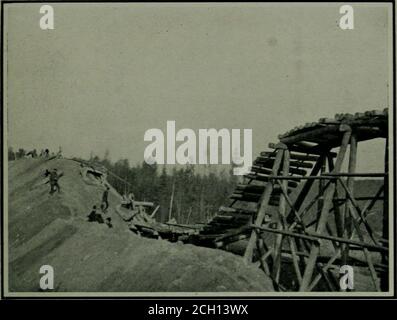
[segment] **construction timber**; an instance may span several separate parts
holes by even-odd
[[[245,176],[245,182],[237,186],[230,198],[231,202],[227,207],[221,207],[215,217],[197,234],[190,235],[187,242],[199,245],[227,250],[230,245],[245,239],[244,260],[248,263],[257,263],[273,281],[276,289],[282,291],[315,291],[319,290],[340,291],[339,282],[336,275],[341,265],[359,266],[367,271],[374,291],[388,291],[389,254],[388,187],[388,109],[352,114],[338,114],[333,118],[325,118],[293,129],[279,136],[279,142],[269,144],[269,150],[261,153],[254,162],[250,173]],[[384,170],[380,172],[356,172],[357,150],[360,142],[382,138],[386,150],[380,157],[384,158]],[[381,181],[378,192],[365,197],[356,197],[354,188],[356,179],[375,179]],[[376,230],[368,217],[372,209],[381,200],[383,210],[377,217],[377,222],[381,221],[381,230]],[[283,281],[288,277],[291,280],[287,286]],[[347,170],[343,169],[346,162]]]

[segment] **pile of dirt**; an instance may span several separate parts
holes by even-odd
[[[197,247],[191,245],[173,244],[166,241],[142,238],[132,233],[114,210],[120,202],[120,196],[112,187],[109,194],[109,214],[112,219],[113,229],[106,225],[87,221],[87,217],[93,205],[99,206],[104,188],[100,183],[86,183],[80,173],[81,169],[79,163],[65,159],[58,159],[47,161],[43,159],[23,159],[9,162],[8,228],[9,232],[9,291],[14,292],[32,292],[39,291],[39,270],[42,265],[51,265],[54,269],[55,291],[82,292],[238,292],[250,291],[255,292],[274,291],[271,282],[257,267],[244,265],[241,257],[223,251]],[[59,180],[61,193],[49,194],[49,184],[43,184],[43,172],[56,168],[65,174]]]

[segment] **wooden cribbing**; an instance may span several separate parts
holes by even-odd
[[[304,201],[312,186],[314,181],[314,179],[307,179],[305,183],[299,194],[296,199],[293,206],[294,206],[295,210],[299,210]],[[321,155],[318,159],[310,174],[310,177],[314,177],[319,173],[322,166],[323,160],[324,162],[325,156]],[[289,214],[287,216],[287,222],[289,223],[293,222],[295,214],[293,210],[290,210]]]
[[[316,142],[316,138],[317,139],[328,133],[336,133],[340,130],[338,125],[329,125],[324,127],[323,127],[305,132],[296,134],[292,136],[287,137],[280,139],[281,142],[287,144],[297,143],[301,143],[301,141],[312,141]]]
[[[316,230],[317,234],[322,234],[324,231],[328,217],[328,214],[332,205],[332,199],[334,195],[335,189],[335,184],[332,182],[324,192],[324,202]],[[309,257],[307,261],[306,266],[301,285],[299,291],[307,291],[309,287],[314,269],[317,257],[319,253],[319,245],[314,245],[311,249]],[[343,137],[340,149],[335,163],[334,172],[339,172],[341,168],[346,152],[348,143],[349,143],[351,135],[351,128],[344,126],[340,129],[345,131]]]
[[[265,216],[269,203],[271,195],[273,188],[273,183],[269,182],[266,186],[265,190],[261,197],[259,202],[258,213],[255,222],[255,226],[261,226]],[[252,262],[253,251],[256,245],[257,237],[256,233],[253,229],[244,255],[244,262],[248,263]],[[283,146],[280,145],[277,152],[276,160],[273,167],[272,172],[273,175],[277,175],[280,167],[283,155]]]
[[[285,290],[279,281],[282,277],[282,263],[292,263],[300,291],[309,291],[317,288],[319,281],[323,280],[330,290],[339,290],[337,279],[330,270],[342,264],[353,264],[359,266],[368,266],[376,290],[380,289],[377,273],[381,273],[382,290],[387,291],[387,277],[383,276],[388,271],[388,201],[387,186],[381,188],[373,195],[356,197],[354,193],[354,178],[359,177],[379,177],[387,184],[387,155],[385,155],[385,173],[357,173],[355,168],[357,160],[357,145],[359,141],[382,137],[387,137],[387,110],[355,114],[340,114],[334,119],[321,118],[319,122],[307,123],[279,136],[280,140],[278,144],[270,143],[269,148],[274,150],[262,152],[254,161],[251,172],[245,176],[244,184],[235,187],[230,206],[221,208],[218,215],[208,224],[197,238],[204,245],[223,248],[228,244],[249,237],[244,256],[245,263],[251,262],[255,250],[259,265],[273,281],[276,289]],[[377,201],[384,201],[384,241],[371,229],[367,216]],[[325,241],[329,241],[335,251],[327,257],[319,256],[320,248]],[[352,250],[361,250],[364,254],[365,260],[359,261],[348,253]],[[341,165],[350,147],[348,172],[341,172]],[[382,254],[382,265],[372,262],[371,252]],[[251,207],[257,206],[257,210],[236,209],[237,205]],[[270,223],[264,224],[265,215],[271,215]],[[342,191],[336,187],[339,182],[343,186]],[[365,201],[363,208],[358,205],[359,201]],[[313,194],[312,189],[318,185],[319,189]],[[274,237],[265,236],[265,233],[274,233]],[[337,153],[330,151],[334,148],[339,148]],[[249,205],[239,202],[252,202]],[[295,187],[297,194],[292,194]],[[241,227],[248,227],[244,232]]]

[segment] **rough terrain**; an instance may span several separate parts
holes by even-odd
[[[9,255],[9,281],[10,291],[27,292],[39,291],[39,268],[46,264],[54,267],[55,277],[55,291],[84,292],[243,292],[251,291],[255,292],[274,291],[271,282],[257,267],[244,265],[241,257],[223,251],[197,247],[190,245],[174,244],[161,240],[146,239],[133,234],[119,217],[114,209],[120,202],[120,195],[112,188],[109,197],[110,206],[109,213],[112,217],[113,229],[106,225],[87,221],[87,216],[95,203],[99,208],[103,187],[99,182],[89,184],[81,178],[79,163],[65,159],[47,161],[43,159],[23,159],[9,162],[9,196],[8,207]],[[65,174],[59,181],[62,193],[49,195],[49,185],[42,183],[44,170],[56,168]]]

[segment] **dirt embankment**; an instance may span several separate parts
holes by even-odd
[[[40,267],[45,264],[54,267],[55,291],[94,292],[216,292],[273,291],[271,281],[258,269],[253,266],[246,266],[240,257],[222,251],[143,238],[134,235],[118,216],[114,208],[120,201],[120,195],[112,188],[109,197],[110,206],[109,213],[112,218],[113,229],[104,224],[87,222],[87,216],[95,203],[99,207],[103,190],[102,185],[88,184],[81,178],[79,163],[64,159],[46,161],[42,159],[26,159],[9,162],[9,191],[8,214],[9,244],[9,290],[15,292],[39,292]],[[59,181],[62,193],[49,195],[49,184],[42,184],[44,170],[56,168],[65,174]]]

